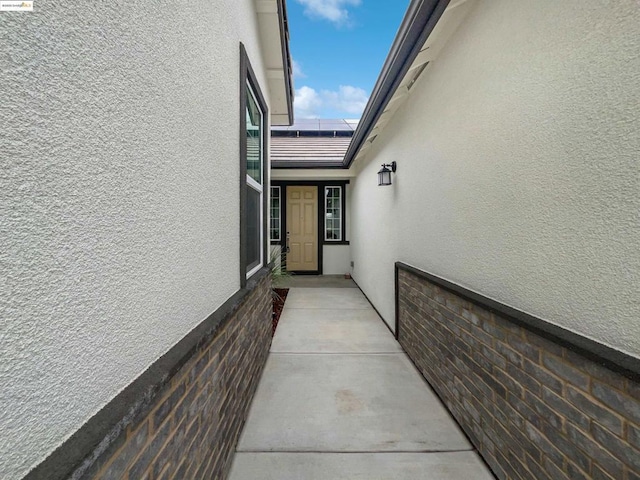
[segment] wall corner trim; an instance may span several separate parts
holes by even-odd
[[[634,381],[640,381],[640,359],[554,324],[502,303],[437,276],[402,262],[395,262],[396,287],[395,297],[396,307],[396,322],[399,322],[397,308],[399,296],[397,280],[399,271],[405,271],[424,279],[487,310],[498,314],[507,320],[553,342],[558,344]],[[400,331],[400,326],[396,324],[397,333]]]

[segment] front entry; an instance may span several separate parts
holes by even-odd
[[[287,271],[305,271],[314,272],[318,270],[318,186],[287,186],[287,213],[286,217],[287,233],[287,242],[288,252],[286,256]]]

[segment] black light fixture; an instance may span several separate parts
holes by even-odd
[[[385,186],[392,185],[391,173],[395,173],[397,166],[395,160],[390,164],[383,164],[381,169],[378,173],[379,186]]]

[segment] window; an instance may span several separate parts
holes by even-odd
[[[281,242],[281,187],[271,187],[270,194],[271,192],[270,201],[270,240],[276,242]]]
[[[263,115],[258,105],[251,87],[247,84],[246,97],[246,180],[247,185],[246,194],[247,194],[245,211],[247,224],[246,248],[247,278],[257,271],[263,264],[263,242],[262,227],[263,165],[263,150],[262,145]]]
[[[250,85],[247,85],[246,131],[247,143],[247,157],[246,161],[247,169],[247,181],[253,184],[257,188],[262,188],[262,141],[261,137],[263,116]]]
[[[325,189],[325,241],[342,241],[342,222],[343,218],[342,203],[342,188],[339,186],[327,186]]]
[[[243,287],[246,283],[247,279],[259,271],[265,264],[267,227],[267,207],[264,187],[267,177],[265,170],[266,134],[266,125],[267,111],[265,103],[242,43],[240,48],[241,62],[241,96],[240,103],[241,113],[240,162],[241,166],[240,191],[240,261],[241,283]]]

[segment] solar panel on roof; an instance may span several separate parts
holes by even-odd
[[[351,129],[348,123],[343,120],[320,120],[320,128],[324,130],[328,129],[339,130],[349,130]]]
[[[318,128],[319,123],[319,119],[302,119],[298,120],[293,124],[291,128],[295,129],[297,127],[301,127],[310,128],[308,127]]]
[[[335,137],[339,136],[346,137],[351,137],[356,129],[358,120],[332,119],[299,119],[291,126],[272,127],[272,136],[286,136],[293,137],[308,136]]]

